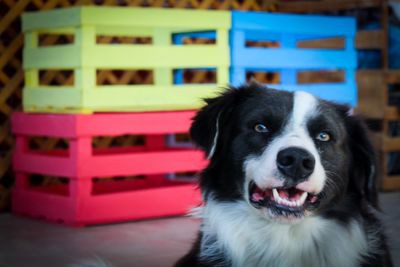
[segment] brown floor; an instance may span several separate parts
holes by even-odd
[[[70,228],[29,219],[13,216],[9,214],[1,214],[0,219],[0,267],[64,267],[86,258],[95,259],[99,257],[111,263],[116,267],[143,267],[170,266],[188,250],[199,226],[199,221],[188,218],[174,218],[82,228]],[[382,216],[387,226],[387,231],[390,241],[395,266],[400,266],[400,193],[383,193],[381,199],[384,212]]]

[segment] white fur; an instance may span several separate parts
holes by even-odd
[[[258,214],[244,201],[231,203],[226,202],[218,203],[211,199],[203,208],[202,213],[203,222],[201,230],[203,234],[200,256],[203,260],[217,258],[219,253],[223,252],[226,259],[230,259],[229,263],[234,267],[242,267],[247,266],[256,267],[260,266],[281,267],[292,267],[296,266],[303,267],[350,267],[359,266],[361,257],[367,255],[368,245],[368,240],[360,224],[355,220],[345,226],[335,221],[313,216],[307,217],[302,221],[296,224],[285,224],[269,221]]]
[[[217,142],[219,134],[219,123],[220,113],[219,113],[216,119],[216,132],[214,136],[212,146],[208,155],[207,154],[207,159],[211,159],[215,152],[216,146],[217,146]]]
[[[252,156],[247,159],[244,164],[244,169],[246,174],[247,182],[254,180],[259,187],[264,188],[278,187],[283,185],[283,179],[279,179],[280,175],[276,163],[276,158],[279,151],[292,146],[303,148],[312,154],[315,159],[315,167],[314,171],[310,176],[307,181],[298,185],[299,188],[305,191],[316,193],[321,192],[324,186],[326,178],[325,171],[321,163],[320,157],[311,136],[309,136],[307,129],[307,122],[318,112],[317,107],[317,100],[310,94],[303,92],[296,92],[294,96],[294,105],[292,113],[280,136],[276,137],[265,149],[261,156]]]

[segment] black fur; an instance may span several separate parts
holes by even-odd
[[[208,154],[211,152],[218,126],[218,138],[215,149],[208,166],[201,175],[200,185],[206,200],[210,194],[218,201],[232,201],[245,199],[243,187],[244,177],[243,162],[248,155],[260,155],[273,139],[280,134],[293,108],[293,94],[288,92],[266,89],[256,83],[238,88],[229,89],[220,96],[216,98],[206,100],[207,105],[198,112],[193,121],[190,133],[194,142]],[[315,215],[324,217],[345,225],[352,219],[357,219],[363,226],[365,231],[373,231],[378,232],[379,251],[370,251],[369,257],[365,258],[361,266],[365,267],[380,266],[392,266],[381,224],[377,218],[373,215],[372,210],[378,208],[378,198],[376,186],[376,161],[373,147],[368,137],[368,133],[361,119],[355,116],[349,116],[349,107],[332,103],[327,101],[319,100],[319,114],[308,122],[307,128],[311,136],[322,130],[326,130],[332,133],[334,140],[328,143],[314,141],[320,155],[323,167],[331,174],[329,178],[335,186],[326,186],[323,191],[323,198],[318,208],[314,211]],[[190,252],[177,263],[177,267],[189,266],[193,267],[216,266],[216,261],[201,262],[199,258],[201,236],[200,232],[198,238]],[[267,135],[254,134],[252,126],[257,123],[266,121],[270,130]],[[221,253],[221,260],[226,256]]]

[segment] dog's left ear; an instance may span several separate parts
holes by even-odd
[[[226,136],[223,132],[229,133],[229,120],[234,104],[233,104],[237,90],[238,89],[229,89],[217,97],[204,100],[208,103],[199,111],[193,119],[193,122],[190,129],[190,133],[192,140],[195,144],[206,152],[208,158],[210,158],[218,152],[224,143],[221,136]]]
[[[376,208],[378,208],[377,177],[377,161],[373,145],[368,135],[368,129],[360,118],[351,114],[352,113],[347,112],[345,120],[349,138],[350,149],[354,166],[351,171],[351,181],[356,189],[370,204]]]

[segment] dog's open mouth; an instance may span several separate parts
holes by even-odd
[[[272,188],[262,189],[257,186],[254,182],[250,182],[249,187],[249,199],[251,204],[256,208],[260,209],[264,207],[269,209],[274,216],[297,217],[303,217],[306,210],[311,210],[317,207],[320,197],[317,195],[304,191],[294,187],[286,188],[282,187],[278,188]]]

